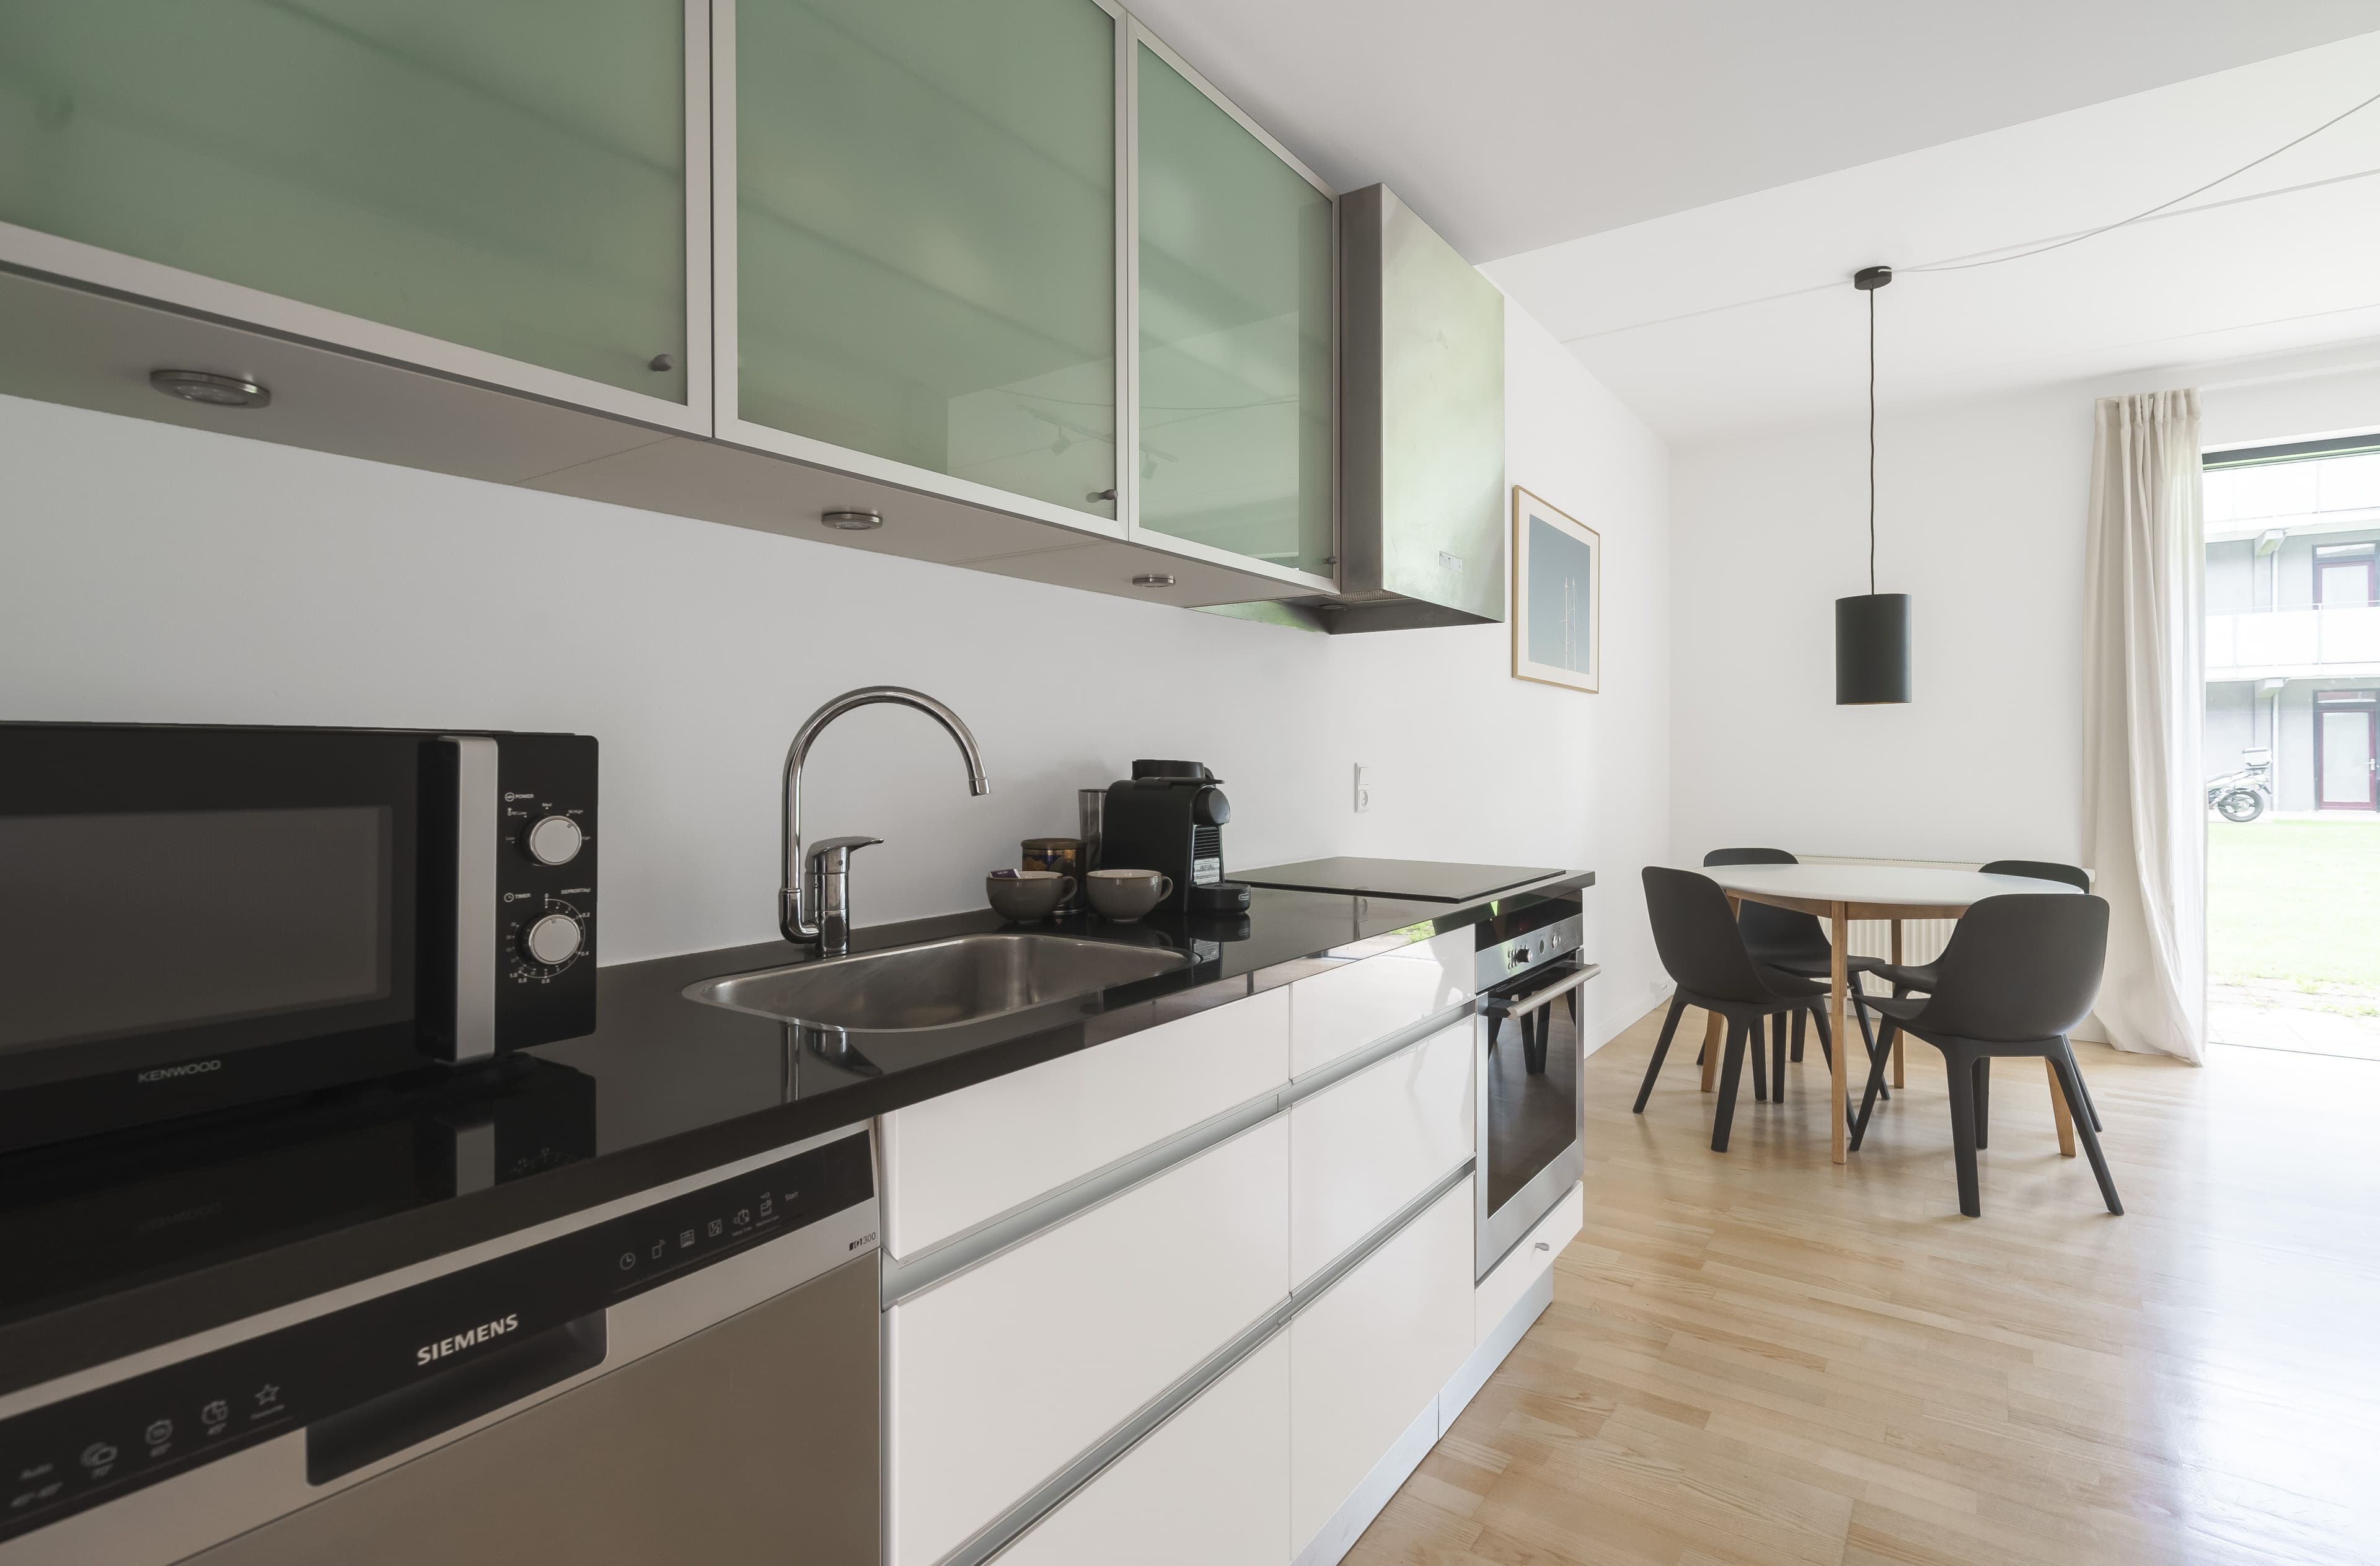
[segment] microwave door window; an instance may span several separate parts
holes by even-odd
[[[279,1038],[304,1036],[316,1014],[391,1002],[394,941],[392,812],[385,805],[0,817],[0,1052],[249,1021]]]

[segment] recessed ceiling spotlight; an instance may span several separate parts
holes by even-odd
[[[1175,586],[1175,577],[1170,573],[1147,573],[1134,576],[1131,579],[1133,586],[1151,589]]]
[[[271,404],[272,393],[261,383],[239,377],[187,370],[152,370],[148,380],[155,390],[184,400],[212,406],[232,407],[264,407]]]
[[[820,517],[821,524],[829,529],[845,531],[865,531],[881,528],[884,520],[879,513],[868,510],[840,509],[824,512]]]

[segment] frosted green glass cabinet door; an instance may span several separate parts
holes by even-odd
[[[1330,199],[1145,44],[1136,57],[1138,103],[1139,518],[1141,527],[1281,565],[1328,576],[1332,537],[1332,212]]]
[[[0,221],[657,397],[683,402],[686,377],[685,11],[679,0],[9,0],[0,6]]]
[[[1099,516],[1114,517],[1116,416],[1115,18],[1087,0],[739,0],[735,9],[738,417],[745,420]]]

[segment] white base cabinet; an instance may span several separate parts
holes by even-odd
[[[1472,997],[1475,936],[1466,929],[1451,931],[1295,981],[1291,987],[1291,1073],[1302,1076]]]
[[[998,1556],[998,1566],[1282,1566],[1290,1560],[1290,1344],[1286,1332],[1277,1335]]]
[[[1287,1123],[1278,1117],[893,1307],[887,1313],[888,1437],[887,1558],[892,1566],[931,1566],[1278,1305],[1287,1293]],[[1467,1339],[1469,1290],[1463,1288]]]
[[[1467,1177],[1291,1321],[1289,1332],[1291,1354],[1291,1523],[1293,1544],[1301,1549],[1332,1517],[1463,1363],[1473,1350],[1472,1180]]]
[[[1239,1001],[894,1111],[881,1119],[879,1147],[884,1166],[883,1244],[891,1255],[905,1258],[1283,1085],[1288,1077],[1289,996],[1283,988]]]
[[[1473,1096],[1475,1051],[1473,1026],[1468,1018],[1293,1104],[1290,1111],[1292,1276],[1300,1284],[1363,1239],[1473,1154],[1475,1131]]]

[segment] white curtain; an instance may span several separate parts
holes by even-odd
[[[2090,500],[2084,702],[2085,854],[2098,892],[2112,904],[2108,961],[2096,1012],[2117,1047],[2203,1061],[2207,1032],[2204,903],[2205,826],[2202,781],[2204,567],[2199,394],[2189,390],[2099,399]]]

